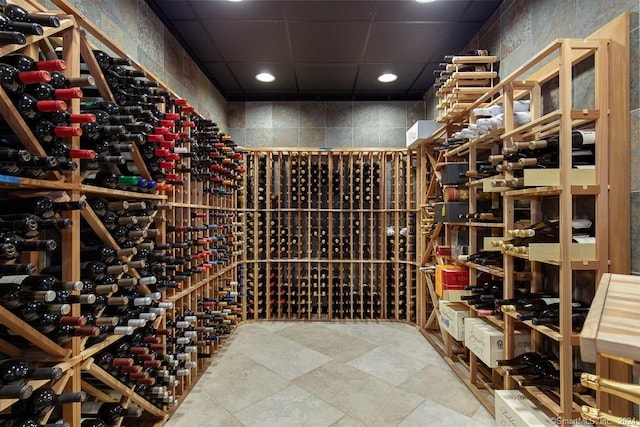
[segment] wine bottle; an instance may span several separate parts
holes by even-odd
[[[48,412],[53,406],[58,405],[76,402],[84,402],[88,396],[85,391],[57,394],[50,388],[43,387],[34,391],[28,399],[22,401],[17,404],[12,406],[11,411],[11,415],[16,417],[29,416],[42,416]]]
[[[86,207],[86,203],[84,200],[68,202],[54,202],[50,197],[38,197],[34,198],[15,198],[11,200],[11,203],[6,203],[3,207],[2,215],[11,214],[30,213],[45,219],[51,218],[58,212],[69,210],[82,210]]]
[[[81,416],[87,418],[99,418],[108,423],[115,423],[128,412],[123,406],[118,403],[104,402],[82,402]]]
[[[6,385],[20,380],[29,379],[37,379],[58,380],[62,375],[62,368],[54,367],[33,368],[29,362],[18,359],[5,359],[0,361],[0,385]]]
[[[546,377],[556,375],[559,370],[559,366],[557,362],[553,360],[549,359],[541,359],[543,360],[536,361],[528,365],[518,367],[511,369],[507,371],[507,375],[511,376],[516,375],[530,375],[541,376]]]
[[[588,373],[582,373],[580,378],[581,384],[590,389],[610,394],[621,397],[624,399],[640,404],[640,385],[636,384],[625,383],[601,377],[597,375]]]
[[[527,352],[519,355],[515,357],[510,359],[506,359],[496,360],[497,366],[511,366],[515,367],[528,366],[545,359],[549,358],[549,356],[545,354],[537,352]]]
[[[13,21],[20,22],[30,22],[37,23],[41,25],[56,28],[60,27],[60,22],[57,16],[50,14],[32,13],[20,6],[13,4],[4,4],[0,6],[0,13],[2,13],[8,18]]]

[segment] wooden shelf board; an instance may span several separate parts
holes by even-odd
[[[2,55],[6,55],[20,50],[32,44],[56,35],[71,27],[75,26],[76,22],[73,16],[66,16],[68,15],[60,16],[59,14],[60,22],[60,27],[55,28],[53,27],[43,27],[44,31],[42,35],[30,35],[26,36],[27,44],[25,45],[14,44],[2,45]]]
[[[23,320],[4,307],[0,305],[0,317],[7,328],[20,333],[21,336],[27,340],[33,345],[39,348],[48,354],[60,357],[69,357],[71,354],[71,349],[64,348],[59,345],[32,327]]]
[[[566,341],[562,334],[558,331],[556,327],[545,325],[535,325],[529,320],[522,321],[517,319],[519,312],[506,312],[505,314],[514,319],[521,324],[525,325],[530,328],[540,333],[557,342],[562,342]],[[570,344],[573,346],[579,346],[579,333],[574,331],[569,338]]]
[[[135,403],[143,409],[153,415],[161,417],[165,415],[164,411],[151,403],[115,378],[101,368],[94,364],[91,364],[87,370],[90,374],[103,383],[122,395],[130,398]]]
[[[163,200],[167,199],[169,196],[162,194],[154,194],[135,192],[112,189],[83,184],[81,184],[79,190],[86,194],[97,195],[104,197],[111,197],[131,199]]]

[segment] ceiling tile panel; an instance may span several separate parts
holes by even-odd
[[[196,20],[192,20],[188,21],[177,21],[174,23],[177,34],[174,34],[178,40],[182,39],[201,62],[210,62],[223,61],[223,58],[216,46],[202,26],[200,22]]]
[[[333,21],[369,21],[372,17],[375,6],[374,2],[366,1],[291,1],[285,2],[285,11],[287,19],[291,21]]]
[[[463,13],[471,1],[467,0],[456,0],[454,1],[437,1],[429,3],[418,3],[415,1],[382,1],[376,11],[375,16],[375,21],[399,21],[416,22],[420,21],[437,22],[456,22]]]
[[[244,20],[280,20],[284,19],[283,2],[277,1],[271,1],[259,2],[253,1],[237,2],[214,0],[216,1],[198,0],[190,0],[184,3],[189,3],[198,17],[203,20],[216,20],[221,21]]]
[[[421,99],[433,80],[432,70],[445,54],[460,53],[503,0],[444,0],[423,4],[410,0],[290,0],[286,1],[256,0],[237,2],[218,0],[145,0],[195,60],[228,100],[335,99]],[[277,81],[266,85],[255,80],[253,76],[267,67],[277,75]],[[380,88],[376,78],[383,71],[394,71],[400,76],[396,82]]]
[[[243,61],[248,62],[277,62],[289,60],[289,50],[284,23],[266,22],[251,23],[243,21],[235,22],[217,22],[207,21],[202,24],[219,48],[222,55],[226,61],[235,62]]]
[[[364,58],[364,62],[425,62],[429,57],[436,46],[445,44],[450,30],[450,25],[439,23],[374,23]]]
[[[186,3],[188,2],[177,0],[155,0],[155,2],[158,6],[169,19],[196,19],[197,17],[190,5]]]
[[[369,24],[360,22],[305,23],[298,22],[289,23],[293,56],[293,60],[297,62],[358,62],[361,58]]]
[[[241,89],[238,83],[229,69],[227,63],[217,62],[206,62],[203,64],[211,77],[212,75],[218,87],[220,87],[224,91],[239,89]]]
[[[385,64],[379,63],[374,64],[366,63],[360,65],[356,86],[356,90],[376,91],[397,90],[403,90],[409,87],[422,70],[423,65],[419,63],[389,63]],[[399,77],[396,81],[388,83],[381,83],[376,78],[383,73],[393,73]]]
[[[297,64],[295,69],[299,88],[302,91],[312,91],[316,90],[325,91],[331,91],[332,89],[338,91],[346,91],[350,92],[353,88],[358,70],[357,64]]]
[[[501,0],[476,0],[471,2],[469,6],[459,20],[463,21],[471,21],[483,23],[490,17],[501,2]]]
[[[267,91],[288,90],[295,90],[296,88],[294,67],[288,63],[274,63],[262,62],[249,65],[242,63],[228,63],[233,74],[238,81],[242,88],[248,91],[257,90]],[[274,82],[266,83],[260,82],[255,79],[255,75],[262,72],[269,72],[277,78]]]

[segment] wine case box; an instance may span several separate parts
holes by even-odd
[[[464,322],[465,340],[465,346],[490,368],[496,366],[496,361],[505,358],[504,353],[504,332],[488,324],[480,318],[465,318]],[[531,339],[530,335],[516,331],[514,335],[514,357],[526,352],[530,351]]]
[[[460,303],[452,302],[444,300],[439,300],[440,324],[455,340],[462,341],[464,338],[464,319],[469,316],[469,309],[467,305]]]
[[[460,219],[460,215],[469,214],[469,203],[465,201],[465,202],[434,203],[435,218],[435,222],[455,222],[466,221],[466,219]]]
[[[455,265],[440,265],[436,265],[436,294],[442,297],[445,290],[462,290],[469,282],[469,272],[466,267]]]
[[[536,427],[557,426],[553,419],[551,418],[534,403],[518,390],[495,390],[495,420],[496,426],[513,427]]]
[[[462,301],[461,297],[467,295],[471,295],[472,293],[471,291],[463,290],[448,290],[444,289],[442,293],[441,298],[447,301],[452,302],[460,302]]]
[[[441,172],[440,183],[443,185],[455,185],[462,184],[468,182],[468,178],[465,174],[469,169],[469,163],[459,162],[453,162],[442,165],[440,172]]]
[[[419,144],[422,140],[431,138],[433,135],[433,133],[442,125],[434,120],[417,120],[406,132],[406,148],[413,148]]]
[[[560,245],[557,243],[530,243],[528,252],[530,261],[541,261],[558,260],[560,257]],[[572,261],[591,261],[596,260],[596,252],[595,243],[571,243],[571,257]]]
[[[560,186],[560,169],[524,169],[524,186]],[[571,185],[587,186],[596,185],[596,169],[571,169]]]

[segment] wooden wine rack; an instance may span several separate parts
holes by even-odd
[[[558,327],[533,325],[530,321],[518,321],[516,313],[481,317],[487,323],[504,332],[505,358],[514,357],[514,335],[517,329],[531,335],[532,351],[553,350],[560,357],[560,390],[549,392],[532,386],[520,387],[521,391],[551,416],[567,421],[579,418],[581,404],[596,405],[592,397],[573,393],[573,371],[579,343],[578,336],[572,329],[571,302],[577,296],[593,295],[602,275],[607,272],[628,273],[630,268],[629,240],[619,230],[619,224],[629,224],[628,48],[629,14],[623,14],[585,40],[558,39],[465,107],[447,117],[445,125],[416,149],[421,160],[417,174],[423,181],[418,184],[420,197],[439,194],[440,189],[433,185],[439,162],[469,162],[469,170],[474,170],[479,161],[518,141],[540,139],[556,134],[560,135],[561,147],[570,147],[572,129],[593,128],[596,133],[595,171],[590,182],[578,181],[571,167],[571,150],[561,149],[559,180],[545,184],[525,177],[524,188],[512,188],[490,184],[515,177],[511,171],[481,179],[472,178],[462,186],[469,191],[469,212],[476,212],[481,191],[490,192],[503,210],[503,223],[458,222],[444,224],[443,234],[431,224],[428,199],[421,206],[421,221],[430,232],[418,242],[424,273],[418,279],[418,289],[430,289],[432,302],[418,305],[418,317],[424,335],[438,349],[452,368],[490,411],[494,411],[493,390],[518,388],[513,377],[506,375],[506,369],[486,366],[460,342],[456,342],[443,328],[438,328],[438,298],[433,291],[431,266],[440,263],[456,263],[468,266],[470,283],[475,285],[476,273],[484,272],[504,280],[504,298],[514,298],[516,280],[530,281],[532,292],[548,289],[550,277],[555,279],[560,300],[560,323]],[[486,237],[499,239],[517,226],[515,213],[525,205],[531,224],[548,217],[561,219],[559,255],[541,255],[530,248],[530,254],[503,253],[503,268],[485,266],[436,255],[434,248],[436,244],[452,245],[452,235],[456,230],[467,229],[469,254],[488,249]],[[498,104],[504,107],[504,127],[444,152],[433,150],[462,126],[473,122],[472,109]],[[572,242],[570,221],[585,214],[594,220],[596,241],[595,250],[590,256],[584,256]],[[598,361],[598,372],[605,377],[630,382],[630,367],[603,359]],[[597,407],[624,416],[631,416],[628,402],[597,394]],[[514,100],[530,100],[531,121],[523,125],[514,124]],[[585,68],[592,70],[588,86],[593,92],[577,98],[577,86],[585,87],[584,81],[577,80]],[[551,93],[557,95],[553,112],[542,100]],[[526,265],[526,273],[516,273],[516,263]],[[469,317],[480,317],[470,305]]]
[[[416,214],[414,203],[415,182],[413,157],[404,150],[366,151],[322,151],[301,149],[282,151],[251,150],[247,158],[248,174],[246,212],[247,219],[248,319],[388,319],[415,322],[416,284],[416,254],[415,250]]]
[[[199,303],[207,298],[217,302],[217,308],[229,308],[233,311],[224,320],[232,326],[242,319],[242,308],[235,300],[223,298],[230,292],[240,292],[243,286],[238,274],[243,244],[241,237],[243,230],[242,213],[237,212],[238,205],[235,190],[232,196],[213,194],[204,190],[204,183],[189,180],[189,175],[182,175],[184,184],[164,192],[146,193],[107,189],[84,184],[85,171],[79,170],[68,174],[50,173],[45,180],[0,175],[0,188],[11,197],[48,196],[60,201],[75,200],[96,197],[145,201],[170,205],[170,210],[154,212],[153,216],[163,216],[170,225],[200,225],[211,220],[225,224],[226,230],[234,235],[233,255],[228,262],[214,266],[182,281],[181,289],[167,289],[161,300],[174,303],[165,316],[159,316],[152,325],[157,328],[165,327],[167,318],[174,319],[186,310],[199,311]],[[86,391],[93,399],[106,402],[120,402],[125,408],[133,402],[144,410],[143,416],[135,422],[139,425],[163,425],[178,406],[156,406],[92,362],[96,354],[119,340],[122,336],[114,335],[96,345],[88,346],[86,338],[74,337],[68,345],[60,346],[5,308],[0,307],[0,323],[30,342],[33,347],[26,349],[0,339],[0,352],[15,358],[24,358],[36,365],[61,367],[64,371],[62,378],[54,382],[40,380],[28,382],[35,389],[49,385],[55,392]],[[117,57],[129,56],[71,5],[64,0],[51,1],[62,11],[49,11],[33,0],[9,1],[35,12],[58,14],[62,24],[59,28],[46,28],[44,36],[27,36],[28,44],[2,46],[2,55],[17,52],[36,58],[40,55],[49,58],[56,58],[54,46],[61,47],[67,67],[64,73],[66,77],[79,77],[81,57],[94,79],[104,100],[113,101],[113,96],[92,52],[94,48],[87,40],[88,32]],[[89,206],[86,210],[65,212],[63,216],[72,219],[73,227],[60,232],[63,264],[62,280],[75,281],[80,279],[81,223],[85,222],[104,243],[118,249],[118,245]],[[31,153],[44,155],[44,151],[4,91],[0,89],[0,114]],[[186,376],[180,377],[178,386],[170,389],[180,405],[210,363],[210,357],[201,357]],[[81,424],[81,403],[63,405],[63,419],[75,427]],[[164,224],[159,224],[155,242],[159,243],[197,237],[176,233],[166,233]],[[139,152],[131,154],[140,176],[150,180],[150,174]],[[169,90],[173,98],[180,98],[144,67],[132,60],[134,68],[145,71],[148,79],[159,81],[159,88]],[[20,261],[36,263],[40,268],[46,267],[46,258],[34,254]],[[224,344],[226,336],[222,336],[207,350],[212,358]],[[1,399],[0,412],[7,410],[15,403],[16,399]],[[80,137],[73,137],[64,141],[71,148],[80,148]],[[70,112],[80,112],[80,100],[68,102]],[[72,304],[72,315],[80,315],[80,304]],[[49,413],[40,419],[42,423],[54,422]],[[203,213],[203,218],[191,216],[193,211]],[[182,251],[174,249],[174,256],[183,256]],[[134,269],[129,271],[133,277],[140,277]],[[184,165],[189,168],[189,158],[183,158]],[[189,137],[189,128],[183,128],[182,132]],[[172,107],[160,105],[168,113]],[[142,285],[139,289],[149,291]]]

